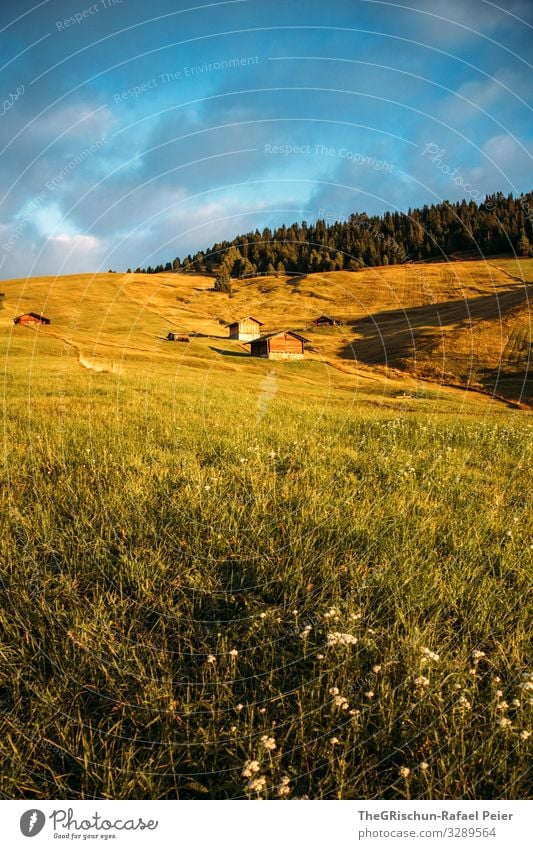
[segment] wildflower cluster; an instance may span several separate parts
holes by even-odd
[[[327,646],[330,647],[340,645],[354,645],[358,642],[357,638],[352,635],[347,633],[337,632],[331,632],[327,634]]]
[[[422,654],[425,659],[434,661],[435,662],[439,662],[440,658],[439,654],[433,651],[426,647],[422,647],[420,650]]]

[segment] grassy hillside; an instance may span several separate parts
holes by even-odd
[[[532,398],[529,365],[531,342],[530,302],[533,282],[533,260],[504,260],[489,263],[461,262],[370,269],[359,273],[337,272],[300,277],[258,278],[236,282],[233,296],[212,292],[212,278],[184,275],[92,275],[4,282],[5,308],[0,314],[0,326],[10,331],[12,343],[41,345],[41,338],[69,344],[81,363],[89,367],[119,371],[140,359],[149,358],[153,367],[178,357],[182,367],[207,366],[224,371],[237,369],[246,376],[262,373],[265,365],[250,359],[237,362],[239,355],[249,350],[227,340],[226,322],[251,312],[265,321],[265,330],[288,327],[305,332],[311,343],[308,358],[321,364],[335,384],[334,370],[378,381],[383,388],[384,366],[394,370],[387,377],[396,385],[402,378],[396,371],[446,384],[458,384],[529,404]],[[52,327],[39,330],[39,343],[32,330],[11,327],[12,316],[27,310],[40,311],[52,317]],[[164,337],[171,329],[200,335],[186,351],[170,348]],[[311,322],[323,311],[344,321],[341,328],[316,329]]]
[[[439,340],[465,369],[459,334],[467,332],[459,303],[480,300],[472,353],[487,365],[503,339],[494,301],[504,306],[510,329],[524,289],[506,260],[499,267],[470,263],[423,267],[424,281],[405,268],[348,274],[241,281],[233,298],[211,292],[211,279],[178,275],[90,275],[2,283],[6,308],[0,312],[3,429],[0,528],[0,754],[3,764],[0,792],[8,798],[523,798],[528,795],[533,674],[528,658],[531,640],[530,584],[532,545],[529,500],[532,443],[530,413],[484,394],[416,378],[422,355],[435,366],[431,346]],[[303,362],[276,363],[250,358],[245,347],[225,337],[224,322],[252,311],[269,325],[305,330],[313,348]],[[13,326],[12,316],[30,310],[43,312],[53,323],[38,330]],[[340,328],[314,330],[309,323],[321,311],[345,318]],[[197,333],[189,345],[163,341],[169,328]],[[436,323],[436,304],[451,305],[442,337]],[[365,333],[371,315],[381,322],[382,336]],[[414,326],[415,345],[405,330],[406,315]]]

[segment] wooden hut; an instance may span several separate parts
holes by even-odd
[[[328,315],[322,315],[315,319],[314,324],[321,327],[324,326],[339,326],[341,322]]]
[[[229,332],[229,338],[245,341],[250,341],[256,338],[260,335],[262,326],[264,326],[262,322],[252,316],[248,316],[244,318],[233,322],[227,325]]]
[[[32,312],[16,317],[13,322],[17,325],[19,324],[24,325],[49,325],[51,322],[51,320],[39,314]]]
[[[167,341],[178,342],[190,342],[189,336],[185,334],[180,334],[173,332],[169,332],[167,336]]]
[[[275,360],[283,360],[302,359],[304,356],[304,346],[309,340],[291,330],[284,330],[265,334],[249,342],[252,356],[260,357]]]

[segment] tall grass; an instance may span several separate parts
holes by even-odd
[[[220,388],[181,385],[148,394],[133,380],[118,397],[111,377],[101,376],[100,390],[56,399],[42,392],[29,403],[20,396],[4,420],[3,505],[0,541],[2,609],[0,615],[0,749],[3,759],[0,790],[6,797],[47,798],[519,798],[527,796],[533,679],[527,653],[531,636],[531,530],[527,513],[531,463],[531,423],[521,414],[452,417],[332,406],[319,416],[311,398],[297,403],[281,391],[259,419],[255,410],[236,412],[236,394]]]

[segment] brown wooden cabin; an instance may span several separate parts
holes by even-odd
[[[251,355],[253,356],[277,360],[302,359],[304,356],[304,346],[309,340],[291,330],[285,330],[266,334],[249,342],[251,349]]]
[[[173,332],[169,332],[167,336],[167,341],[178,342],[190,342],[189,336],[185,334],[178,334]]]
[[[261,332],[260,328],[265,324],[252,316],[248,316],[240,320],[238,320],[226,325],[229,329],[229,338],[245,341],[250,341],[258,337]]]
[[[339,326],[341,322],[327,315],[322,315],[315,319],[314,324],[317,326]]]
[[[49,325],[51,322],[51,320],[41,315],[36,313],[30,312],[31,313],[24,314],[15,318],[13,322],[17,325],[19,324],[26,325]]]

